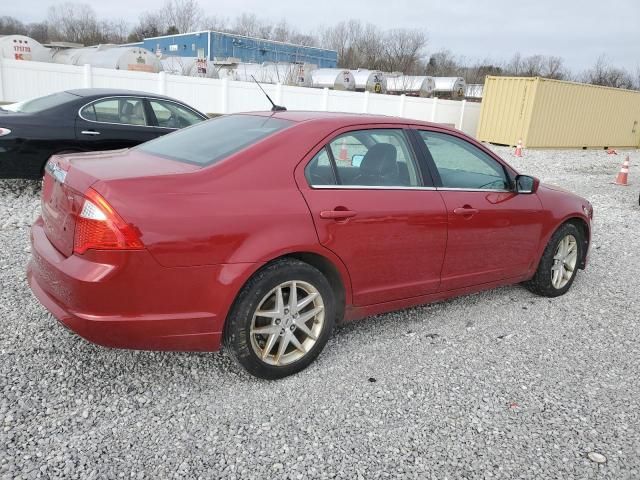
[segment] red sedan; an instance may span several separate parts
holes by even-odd
[[[32,258],[28,267],[29,283],[38,300],[66,326],[88,340],[109,347],[163,350],[216,351],[223,344],[250,373],[263,378],[279,378],[302,370],[319,355],[336,323],[518,282],[538,294],[552,297],[564,294],[587,262],[591,233],[592,205],[585,199],[518,173],[487,148],[455,129],[406,119],[316,112],[267,112],[224,116],[123,151],[54,156],[47,165],[42,197],[42,215],[32,227]]]

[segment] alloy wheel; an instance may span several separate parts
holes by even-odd
[[[323,299],[318,290],[311,284],[301,281],[287,281],[277,286],[264,296],[253,315],[250,330],[251,345],[254,352],[263,362],[276,366],[282,366],[290,364],[304,357],[313,347],[321,334],[325,320],[325,311]]]
[[[551,279],[553,287],[559,290],[565,287],[572,277],[574,273],[577,263],[578,248],[576,238],[570,234],[562,238],[557,245],[555,254],[553,258],[554,262],[551,269]]]

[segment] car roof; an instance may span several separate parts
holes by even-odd
[[[430,126],[450,130],[456,130],[449,126],[426,121],[381,115],[317,111],[257,111],[255,112],[245,112],[241,114],[250,115],[269,116],[275,118],[279,118],[299,123],[308,122],[328,121],[335,124],[338,128],[345,126],[363,124],[382,124],[415,125]]]
[[[132,90],[122,89],[91,88],[82,88],[80,89],[74,89],[66,90],[66,92],[81,97],[104,96],[109,96],[130,95],[160,98],[174,100],[169,97],[152,93]]]

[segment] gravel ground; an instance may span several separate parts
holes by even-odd
[[[32,297],[25,281],[25,266],[29,257],[28,226],[37,213],[39,188],[36,182],[0,180],[0,390],[0,478],[391,478],[523,478],[640,479],[640,297],[640,207],[640,153],[632,151],[631,188],[611,185],[623,158],[598,151],[527,151],[522,159],[512,158],[510,149],[496,148],[520,170],[564,186],[590,199],[595,207],[595,231],[590,265],[566,296],[554,300],[536,297],[518,285],[368,319],[338,329],[317,362],[301,374],[278,382],[259,381],[243,373],[223,354],[155,353],[110,350],[92,345],[61,327]]]

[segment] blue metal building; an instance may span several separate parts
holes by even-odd
[[[337,64],[337,52],[330,50],[262,39],[233,34],[211,31],[196,32],[147,38],[141,43],[143,47],[153,52],[160,50],[163,55],[171,55],[204,58],[211,60],[224,59],[231,57],[237,58],[244,62],[260,63],[265,62],[302,62],[316,64],[320,68],[335,68]]]

